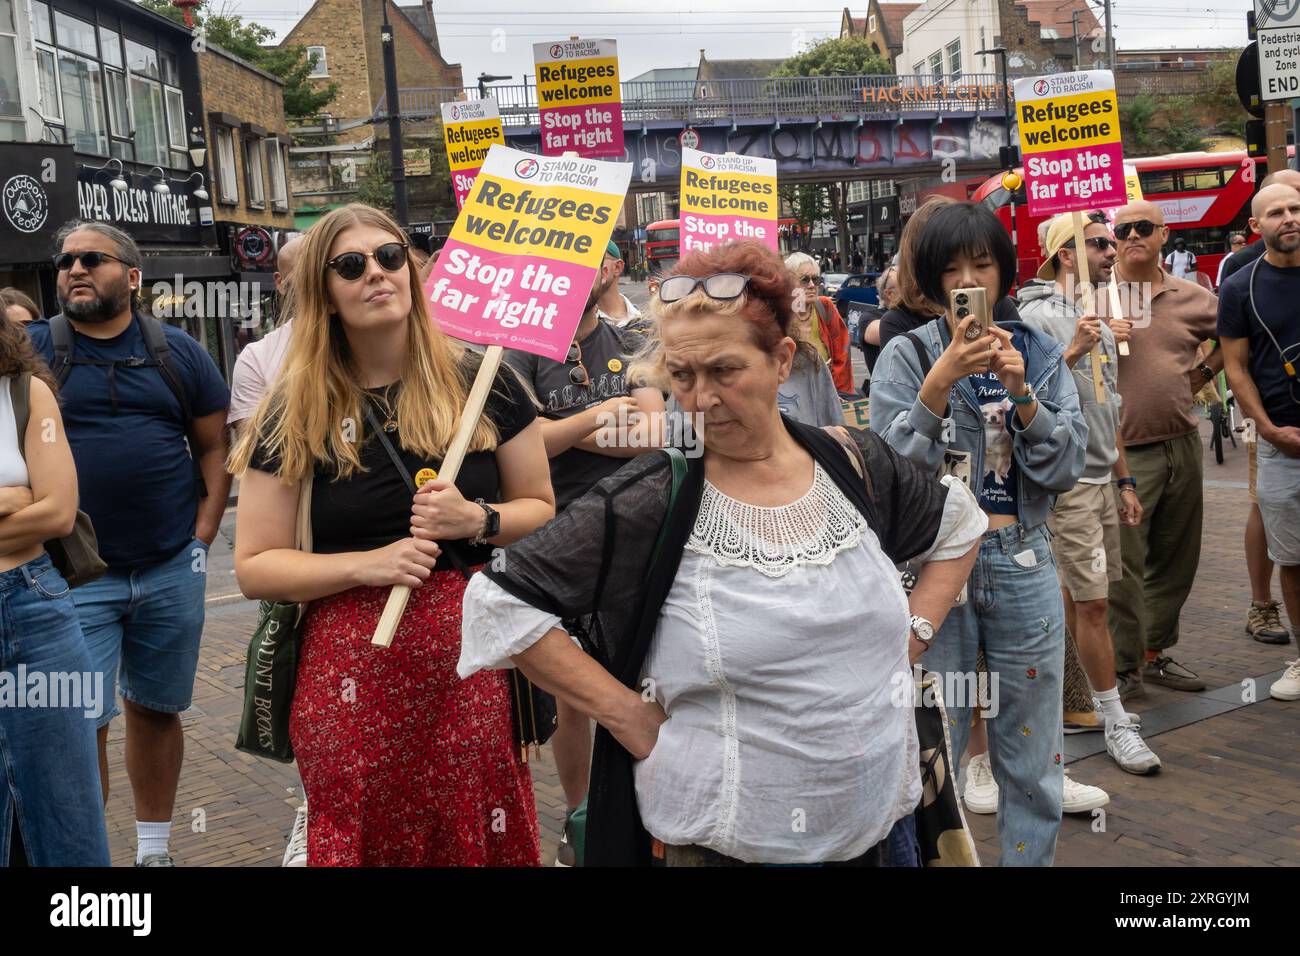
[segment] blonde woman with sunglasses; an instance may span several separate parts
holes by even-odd
[[[442,334],[430,320],[413,259],[399,226],[384,213],[356,203],[327,214],[306,236],[291,292],[294,324],[282,375],[262,403],[232,457],[232,471],[242,476],[235,559],[239,585],[249,598],[308,603],[290,732],[311,810],[307,865],[539,865],[541,853],[529,771],[514,749],[506,675],[491,672],[462,681],[457,676],[465,569],[490,561],[493,547],[519,540],[555,513],[545,453],[532,402],[512,372],[499,373],[454,486],[435,477],[458,422],[479,362],[476,355]],[[393,585],[411,586],[413,592],[391,648],[378,648],[369,641]],[[294,548],[300,485],[311,483],[311,554]]]

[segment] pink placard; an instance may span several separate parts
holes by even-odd
[[[1025,156],[1026,190],[1031,216],[1048,216],[1066,212],[1124,205],[1127,200],[1123,166],[1123,149],[1119,142],[1083,148],[1068,148]]]
[[[774,251],[779,251],[776,225],[772,220],[741,215],[720,215],[689,212],[680,214],[680,238],[682,254],[698,250],[709,250],[716,246],[727,242],[743,240],[753,240],[762,242]]]
[[[543,155],[561,155],[567,152],[575,152],[585,157],[599,158],[606,157],[622,158],[624,150],[621,103],[611,102],[541,109],[539,113],[541,126],[541,151]]]
[[[481,167],[477,167],[470,169],[459,170],[451,172],[452,183],[458,210],[463,207],[464,203],[472,188],[474,180]]]
[[[573,338],[575,319],[564,322],[560,317],[562,303],[576,298],[585,302],[595,280],[596,270],[579,264],[528,255],[497,253],[450,238],[443,247],[439,259],[424,288],[432,316],[443,332],[473,344],[496,345],[527,351],[557,361],[564,361]]]

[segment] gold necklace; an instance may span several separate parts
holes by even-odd
[[[368,396],[385,417],[381,427],[385,432],[391,434],[397,431],[398,426],[396,420],[396,409],[389,404],[388,397],[388,390],[386,388],[382,397],[373,394]]]

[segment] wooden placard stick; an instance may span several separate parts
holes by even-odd
[[[1124,319],[1121,300],[1114,272],[1112,270],[1112,277],[1108,287],[1111,318]],[[1117,342],[1118,354],[1127,357],[1130,353],[1128,341]]]
[[[456,432],[444,458],[438,476],[440,480],[454,483],[462,465],[475,430],[503,358],[503,346],[489,346],[486,350],[470,391]],[[392,588],[371,642],[383,647],[390,647],[412,590],[401,584]]]
[[[1074,237],[1075,257],[1077,261],[1083,301],[1084,314],[1092,314],[1094,309],[1094,299],[1089,272],[1086,245],[1084,233],[1085,228],[1082,212],[1077,210],[1071,213]],[[1096,400],[1100,405],[1105,403],[1105,393],[1101,367],[1102,351],[1099,344],[1093,347],[1090,352],[1092,376]]]

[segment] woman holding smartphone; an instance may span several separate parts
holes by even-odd
[[[985,707],[994,773],[1000,788],[999,817],[1002,865],[1051,865],[1061,816],[1063,777],[1060,701],[1064,650],[1064,613],[1046,522],[1055,496],[1073,488],[1084,468],[1087,433],[1072,375],[1062,362],[1064,345],[1010,317],[1005,304],[1015,275],[1015,254],[1008,235],[993,213],[975,203],[955,203],[936,211],[919,237],[914,262],[917,287],[942,316],[887,343],[877,363],[872,388],[872,425],[893,448],[916,463],[968,481],[990,523],[967,589],[968,601],[953,609],[921,663],[945,677],[945,687],[963,687],[982,646],[996,685],[990,685],[992,700],[949,700],[955,761],[965,750],[975,703]]]

